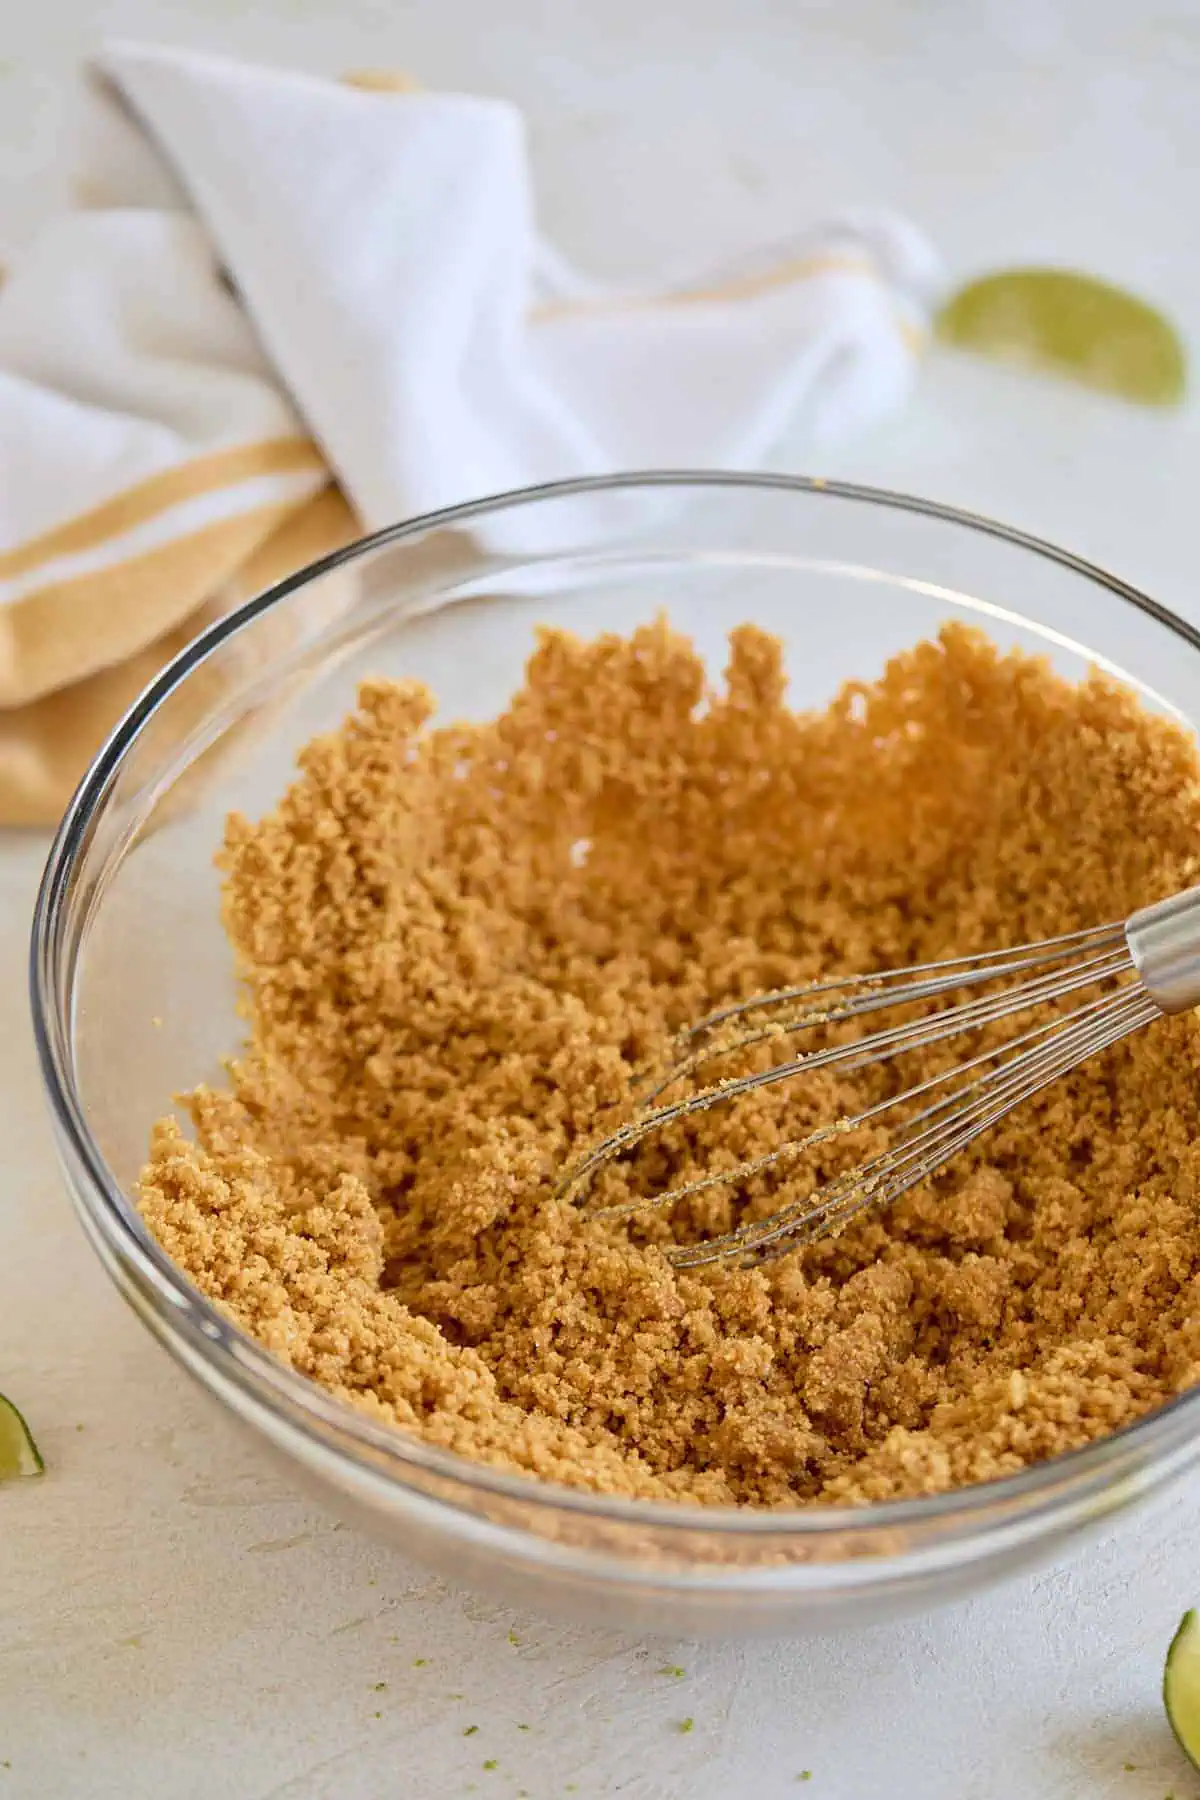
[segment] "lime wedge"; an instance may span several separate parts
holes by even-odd
[[[11,1478],[35,1476],[43,1473],[44,1465],[36,1444],[22,1415],[10,1401],[0,1394],[0,1481]]]
[[[1171,405],[1181,400],[1186,380],[1186,356],[1180,337],[1166,318],[1139,298],[1096,278],[1063,270],[1037,268],[999,272],[972,282],[952,296],[938,315],[935,328],[940,341],[1001,360],[1059,372],[1087,385],[1145,405]]]
[[[1163,1681],[1163,1700],[1169,1723],[1180,1746],[1194,1767],[1200,1770],[1200,1626],[1195,1609],[1189,1609],[1183,1616],[1167,1652]]]

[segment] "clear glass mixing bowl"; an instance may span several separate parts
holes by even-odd
[[[786,640],[795,704],[820,705],[848,678],[876,676],[887,656],[957,617],[981,623],[998,641],[1045,653],[1069,677],[1100,661],[1192,728],[1200,718],[1200,634],[1143,595],[1076,558],[1009,529],[920,501],[826,482],[767,476],[661,474],[567,483],[481,502],[388,530],[295,576],[216,626],[175,661],[132,710],[90,770],[56,838],[38,902],[32,944],[32,1012],[63,1165],[85,1229],[116,1285],[152,1333],[206,1389],[331,1503],[458,1581],[492,1589],[528,1605],[625,1626],[682,1633],[812,1629],[930,1604],[1057,1551],[1063,1541],[1177,1476],[1200,1457],[1200,1390],[1106,1440],[1008,1479],[941,1497],[858,1509],[710,1510],[592,1497],[477,1465],[371,1422],[284,1368],[216,1313],[141,1228],[131,1197],[151,1126],[172,1093],[211,1076],[239,1039],[229,953],[220,928],[213,853],[230,809],[257,814],[279,795],[300,745],[345,716],[363,673],[419,675],[433,687],[446,717],[494,715],[517,684],[538,623],[623,631],[665,609],[719,669],[727,630],[750,618]],[[601,546],[573,552],[581,505],[605,510],[609,534]]]

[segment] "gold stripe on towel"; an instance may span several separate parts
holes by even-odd
[[[291,436],[230,447],[167,468],[14,548],[0,553],[0,580],[18,577],[53,559],[89,551],[181,503],[259,476],[307,471],[319,472],[326,466],[316,447],[307,437]]]
[[[102,569],[40,587],[0,611],[0,707],[16,707],[129,657],[175,626],[236,571],[301,502],[290,498],[223,519]]]
[[[24,706],[0,713],[0,827],[46,825],[57,821],[93,754],[141,690],[200,630],[244,599],[359,535],[358,523],[338,490],[330,485],[300,507],[269,535],[227,581],[206,595],[200,606],[167,632],[125,660]],[[191,677],[186,705],[181,699],[172,707],[171,726],[181,736],[222,699],[228,669],[224,661]],[[327,579],[314,617],[293,618],[295,607],[282,609],[270,643],[282,654],[303,631],[319,629],[325,618],[347,604],[347,595]],[[186,775],[179,787],[188,793],[220,757],[211,750]],[[262,656],[265,632],[260,622],[250,653]]]

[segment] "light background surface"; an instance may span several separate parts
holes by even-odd
[[[544,1624],[452,1592],[292,1496],[161,1356],[117,1300],[74,1226],[52,1162],[24,1016],[25,929],[44,843],[13,837],[0,845],[0,1381],[31,1413],[52,1471],[44,1482],[0,1491],[0,1800],[436,1800],[622,1796],[624,1800],[776,1800],[798,1791],[822,1800],[1187,1800],[1200,1792],[1168,1739],[1157,1702],[1161,1656],[1180,1611],[1200,1596],[1200,1491],[1186,1489],[1063,1565],[931,1618],[821,1641],[745,1646],[653,1644]],[[1194,221],[1200,160],[1200,5],[1009,1],[793,0],[561,0],[184,0],[13,0],[0,14],[0,260],[11,260],[55,195],[75,66],[103,35],[152,36],[335,73],[360,66],[406,67],[426,85],[496,91],[528,111],[544,225],[566,250],[596,273],[649,274],[768,240],[845,203],[898,205],[926,227],[956,273],[1035,259],[1080,265],[1143,289],[1191,329],[1200,318],[1200,266]],[[929,360],[910,410],[812,470],[913,490],[997,515],[1069,544],[1200,620],[1194,552],[1200,476],[1196,410],[1160,417],[946,357]]]

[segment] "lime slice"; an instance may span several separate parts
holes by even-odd
[[[1189,1609],[1183,1616],[1167,1652],[1163,1681],[1163,1700],[1169,1723],[1180,1746],[1194,1767],[1200,1770],[1200,1626],[1195,1609]]]
[[[22,1415],[10,1401],[0,1394],[0,1481],[11,1478],[35,1476],[43,1473],[44,1465],[36,1444]]]
[[[1171,405],[1180,401],[1185,387],[1186,357],[1182,342],[1170,322],[1143,300],[1096,278],[1064,270],[1026,269],[996,273],[972,282],[951,297],[936,319],[936,333],[943,342],[1008,362],[1057,371],[1090,386],[1145,405]]]

